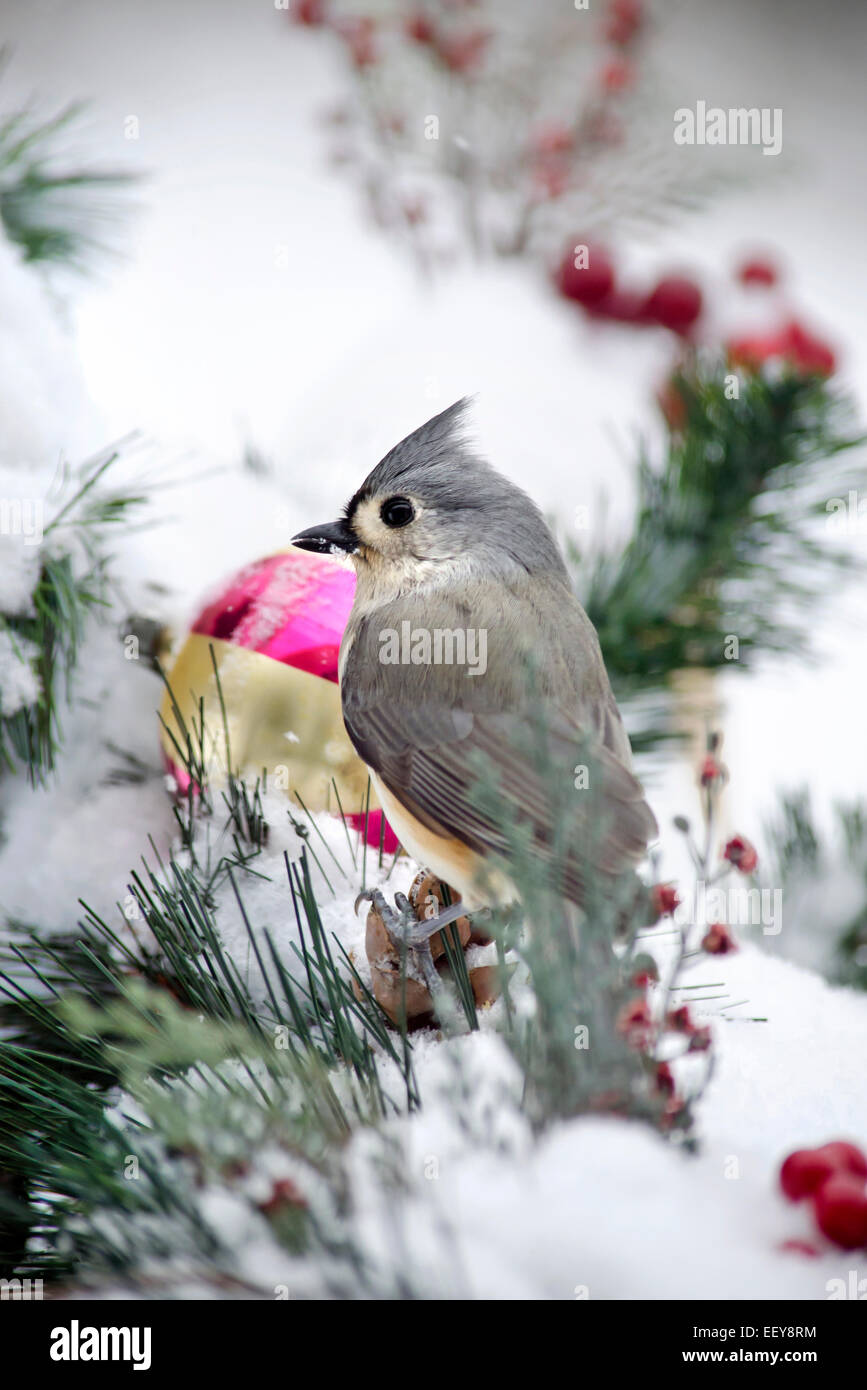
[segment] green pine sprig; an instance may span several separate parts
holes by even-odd
[[[809,638],[808,613],[842,576],[857,569],[857,561],[823,529],[829,500],[866,483],[863,456],[844,462],[865,439],[853,429],[851,405],[822,377],[797,374],[733,373],[727,363],[702,355],[675,375],[670,390],[684,418],[669,434],[665,454],[658,463],[643,452],[637,464],[637,512],[631,535],[623,549],[571,547],[577,591],[597,629],[606,663],[619,697],[643,704],[646,727],[664,725],[665,705],[660,696],[671,674],[686,669],[749,668],[760,654],[804,650]],[[739,396],[729,398],[736,379]]]
[[[72,698],[72,685],[87,621],[92,613],[107,607],[110,572],[109,534],[146,500],[143,495],[126,491],[100,491],[99,484],[120,453],[120,445],[87,462],[63,481],[58,511],[46,522],[39,552],[40,564],[29,613],[0,614],[0,625],[21,643],[21,654],[35,652],[33,660],[39,688],[38,699],[0,718],[0,769],[25,766],[32,785],[42,784],[53,770],[62,739],[62,706]]]
[[[111,248],[111,229],[119,223],[127,210],[120,193],[136,181],[131,173],[66,163],[58,155],[60,141],[79,120],[83,107],[74,103],[49,119],[41,119],[27,106],[0,119],[0,224],[9,240],[21,249],[25,262],[47,266],[62,266],[82,273],[89,269],[96,255],[105,255]]]

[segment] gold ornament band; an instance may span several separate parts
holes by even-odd
[[[189,729],[199,727],[199,700],[204,700],[205,765],[214,786],[225,781],[227,764],[222,712],[209,648],[214,649],[226,711],[233,770],[252,781],[266,770],[268,787],[299,793],[309,810],[339,810],[331,780],[335,782],[346,814],[365,809],[369,774],[351,745],[343,725],[338,684],[290,666],[270,657],[211,636],[193,633],[183,643],[168,678],[172,694]],[[161,705],[161,716],[183,749],[185,742],[174,713],[172,700],[167,691]],[[170,763],[178,766],[178,754],[164,728],[160,729],[161,744]],[[370,808],[379,805],[371,788]]]

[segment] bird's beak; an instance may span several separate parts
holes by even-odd
[[[351,527],[343,518],[335,522],[321,524],[310,528],[293,537],[291,543],[299,548],[314,552],[336,554],[353,554],[358,548],[358,539]]]

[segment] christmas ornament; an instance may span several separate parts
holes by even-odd
[[[222,585],[197,616],[168,673],[169,689],[163,698],[161,739],[167,768],[184,794],[191,780],[173,740],[185,751],[187,741],[181,725],[196,731],[204,714],[204,771],[216,784],[225,779],[227,768],[226,732],[233,771],[251,780],[267,772],[268,785],[298,793],[309,810],[338,809],[331,782],[333,778],[345,813],[357,814],[367,805],[368,775],[343,729],[337,680],[339,644],[353,598],[356,576],[331,558],[293,549],[254,561]],[[378,843],[382,827],[371,814],[366,833]],[[219,673],[219,690],[214,672],[214,661]],[[371,791],[370,806],[378,805]]]

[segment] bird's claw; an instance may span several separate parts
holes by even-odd
[[[356,913],[361,900],[367,900],[381,919],[392,944],[400,952],[407,951],[411,956],[432,995],[441,988],[441,982],[434,963],[429,940],[442,928],[464,914],[460,903],[453,904],[434,917],[420,921],[406,895],[396,892],[394,908],[387,902],[380,889],[363,890],[356,899],[355,906]]]

